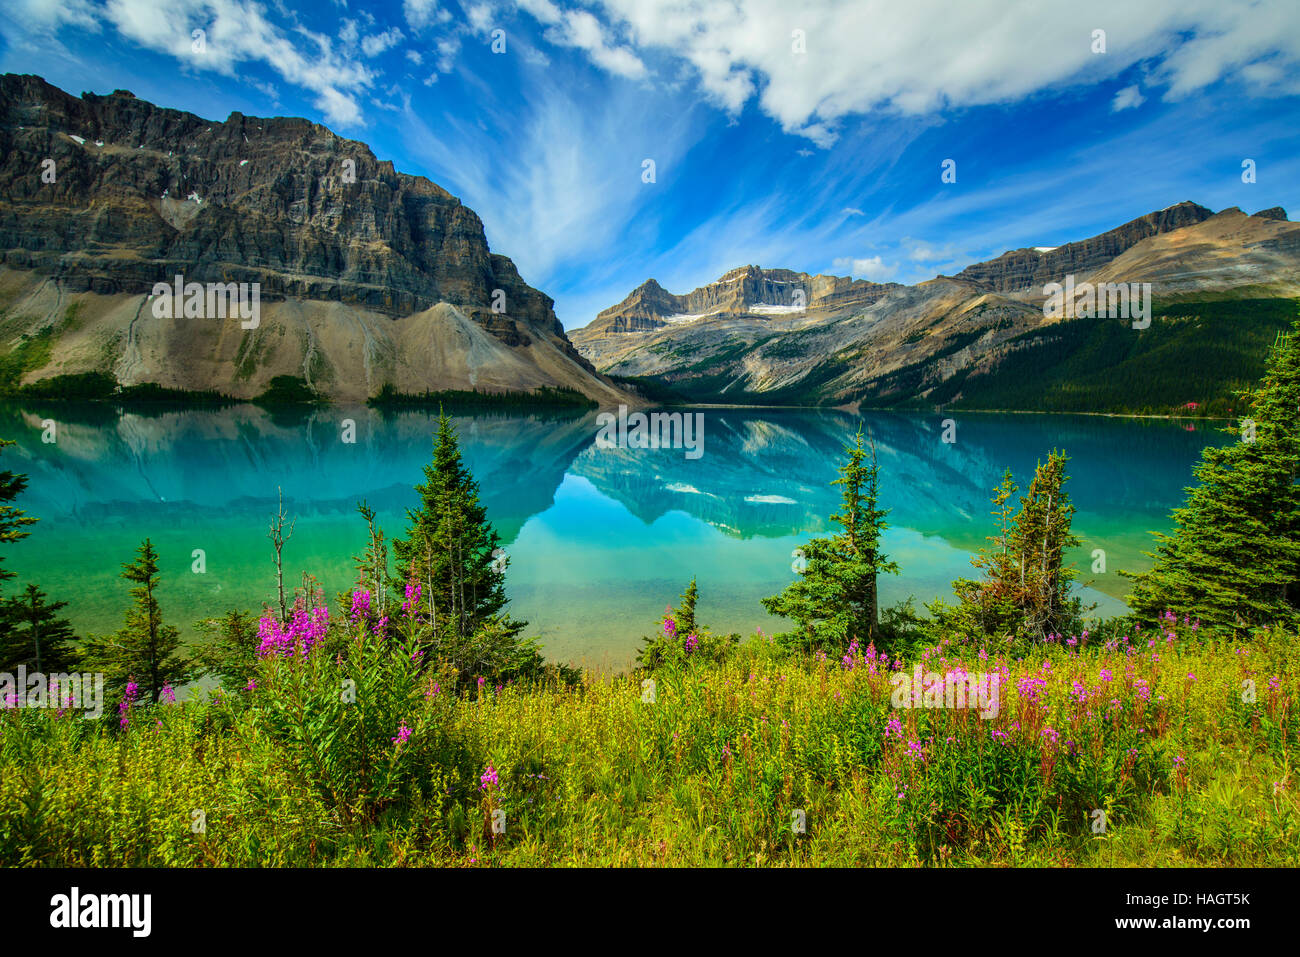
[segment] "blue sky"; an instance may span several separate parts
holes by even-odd
[[[231,113],[304,116],[364,142],[403,172],[428,176],[481,215],[492,249],[513,258],[525,280],[552,296],[566,328],[582,326],[649,276],[682,293],[744,263],[912,283],[1021,246],[1059,246],[1185,199],[1220,208],[1300,207],[1300,5],[1291,0],[1095,0],[1087,5],[1043,0],[927,0],[799,3],[788,0],[524,0],[402,0],[386,3],[225,0],[5,0],[0,23],[0,71],[39,74],[72,93],[127,88],[142,98],[218,120]],[[1256,183],[1242,183],[1242,160],[1256,161]],[[940,182],[945,159],[956,162],[956,183]],[[647,158],[655,162],[655,183],[642,181]],[[194,52],[194,29],[203,29],[206,50]]]

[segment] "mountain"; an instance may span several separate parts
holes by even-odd
[[[952,275],[905,287],[745,266],[686,296],[673,296],[651,280],[569,337],[600,371],[637,380],[692,401],[761,404],[1037,409],[1062,411],[1167,412],[1192,404],[1201,413],[1227,411],[1234,390],[1259,376],[1265,348],[1295,315],[1300,288],[1300,227],[1276,207],[1249,216],[1236,207],[1218,212],[1184,201],[1093,237],[1061,246],[1013,250]],[[1150,284],[1150,324],[1135,318],[1090,318],[1086,312],[1047,315],[1047,284],[1074,283]],[[787,287],[805,290],[806,310],[777,301]]]
[[[400,392],[449,389],[532,390],[540,386],[569,386],[606,405],[628,399],[576,352],[553,313],[553,300],[524,282],[510,259],[489,250],[480,218],[442,187],[378,160],[368,147],[301,118],[254,118],[233,112],[224,123],[149,104],[126,91],[75,98],[35,76],[0,76],[0,348],[9,347],[10,386],[73,373],[104,372],[123,384],[150,383],[254,397],[277,375],[294,375],[331,398],[366,399],[388,384]],[[157,282],[172,283],[177,274],[187,283],[260,283],[260,319],[255,329],[230,320],[158,317],[149,298]]]
[[[1215,214],[1209,209],[1190,202],[1183,202],[1155,213],[1151,213],[1095,237],[1053,248],[1031,248],[1009,251],[991,261],[970,266],[958,273],[956,278],[972,281],[981,287],[999,292],[1021,292],[1041,287],[1068,274],[1080,275],[1101,267],[1145,239],[1203,222]]]
[[[715,281],[683,295],[670,294],[654,279],[647,280],[618,305],[603,310],[591,324],[573,335],[580,352],[598,366],[609,358],[603,346],[607,343],[616,347],[623,344],[617,335],[628,332],[645,332],[692,323],[703,318],[712,321],[741,318],[757,320],[775,328],[782,327],[781,319],[795,316],[801,321],[828,317],[842,311],[871,304],[899,286],[824,275],[813,275],[782,269],[764,269],[753,265],[733,269]]]

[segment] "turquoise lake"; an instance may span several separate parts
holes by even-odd
[[[598,449],[596,415],[475,413],[454,417],[466,458],[510,558],[508,585],[512,613],[528,621],[550,657],[599,667],[622,668],[693,575],[700,585],[699,619],[721,631],[781,630],[758,602],[793,579],[792,553],[808,535],[824,532],[838,496],[830,484],[845,441],[861,426],[876,442],[882,474],[882,504],[891,509],[884,547],[901,574],[882,578],[882,603],[951,595],[950,580],[971,573],[970,556],[993,530],[988,495],[1008,466],[1024,488],[1036,462],[1055,447],[1071,454],[1069,490],[1078,509],[1073,528],[1084,542],[1074,557],[1097,615],[1120,612],[1128,589],[1118,570],[1147,568],[1151,530],[1166,530],[1203,446],[1231,441],[1214,423],[1027,414],[913,414],[707,409],[702,457],[689,460],[683,450]],[[161,553],[163,615],[191,636],[195,620],[236,608],[258,610],[274,596],[274,563],[267,531],[279,488],[297,525],[284,551],[287,582],[310,571],[332,594],[349,586],[366,537],[356,502],[374,506],[388,538],[400,537],[432,446],[433,417],[423,412],[382,413],[362,406],[286,414],[245,405],[216,410],[119,412],[101,407],[53,403],[0,405],[0,436],[16,440],[0,466],[29,474],[30,487],[17,504],[40,519],[29,538],[5,548],[4,561],[20,576],[70,604],[65,612],[84,633],[117,629],[128,600],[120,569],[147,535]],[[943,417],[957,419],[956,443],[941,442]],[[192,572],[193,550],[205,551],[206,573]],[[1092,573],[1094,549],[1105,550],[1106,571]],[[343,442],[343,419],[356,422],[355,443]],[[45,420],[55,420],[56,442],[41,441]]]

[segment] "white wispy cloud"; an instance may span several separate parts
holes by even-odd
[[[412,29],[417,31],[437,23],[445,23],[452,18],[451,11],[441,8],[437,0],[403,0],[403,14],[407,23]]]
[[[141,47],[173,57],[182,69],[213,72],[234,77],[243,63],[256,62],[271,68],[286,81],[314,95],[313,104],[331,124],[354,126],[364,123],[358,99],[373,84],[375,76],[364,64],[352,59],[327,36],[296,25],[289,29],[272,21],[266,7],[254,0],[111,0],[96,6],[76,1],[68,10],[55,16],[56,22],[85,27],[86,17],[95,25],[109,24],[123,37]],[[203,30],[201,45],[194,37],[195,30]],[[46,9],[32,2],[33,9]]]
[[[1145,102],[1145,97],[1141,94],[1139,86],[1133,84],[1118,91],[1112,102],[1112,111],[1117,112],[1132,108],[1136,108]]]
[[[1101,82],[1140,62],[1152,62],[1151,81],[1176,99],[1231,75],[1260,93],[1294,92],[1300,85],[1300,5],[1260,1],[1232,4],[1211,0],[1098,0],[1086,5],[1051,2],[1010,5],[1003,0],[913,0],[905,4],[880,0],[809,0],[794,7],[785,0],[734,0],[725,4],[694,0],[590,0],[576,9],[547,0],[522,0],[516,5],[548,28],[547,39],[581,49],[600,67],[625,76],[645,76],[647,55],[689,63],[705,96],[733,116],[752,100],[784,129],[825,147],[837,139],[841,119],[856,113],[926,114],[937,110],[1015,101],[1052,87]],[[1093,53],[1092,32],[1103,24],[1109,38],[1105,54]],[[480,16],[498,15],[500,7],[485,2],[475,7]]]
[[[575,263],[611,265],[611,250],[622,248],[627,257],[638,258],[655,245],[660,201],[684,155],[698,135],[689,112],[664,111],[648,123],[644,103],[627,84],[615,83],[598,98],[587,100],[555,70],[525,64],[520,90],[525,103],[519,110],[500,115],[486,104],[477,116],[443,115],[433,119],[412,109],[403,116],[402,128],[407,152],[421,159],[433,178],[457,194],[482,217],[491,245],[512,257],[525,280],[555,295],[554,282],[561,271],[573,275]],[[642,182],[642,160],[655,159],[658,183]],[[498,146],[503,130],[508,130],[512,149],[504,151]],[[561,316],[572,324],[577,316]]]
[[[373,57],[395,46],[403,40],[403,34],[398,28],[391,28],[380,33],[363,37],[361,41],[361,47],[366,56]]]
[[[898,265],[886,263],[880,255],[870,257],[860,258],[843,257],[834,259],[833,264],[836,269],[848,272],[851,276],[876,282],[888,281],[898,274]]]

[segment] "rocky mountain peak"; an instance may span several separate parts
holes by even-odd
[[[523,281],[511,259],[489,250],[480,218],[449,191],[423,177],[401,173],[366,147],[302,117],[250,117],[235,111],[223,122],[152,104],[124,90],[75,97],[34,75],[0,75],[0,271],[22,274],[4,288],[19,295],[0,304],[48,326],[70,296],[88,296],[85,313],[98,321],[62,331],[50,366],[36,375],[109,372],[121,382],[154,381],[174,387],[254,394],[270,373],[297,374],[330,394],[367,397],[385,384],[401,390],[570,386],[607,402],[627,398],[580,357],[555,317],[552,299]],[[136,320],[154,286],[179,275],[188,283],[257,283],[267,324],[232,336],[220,322],[199,326]]]
[[[1053,248],[1024,248],[1008,251],[995,259],[970,266],[958,273],[955,278],[972,282],[982,288],[998,292],[1019,292],[1041,287],[1048,282],[1060,281],[1066,274],[1082,274],[1103,265],[1145,239],[1202,222],[1214,215],[1212,210],[1190,201],[1184,201],[1145,215],[1099,235]]]

